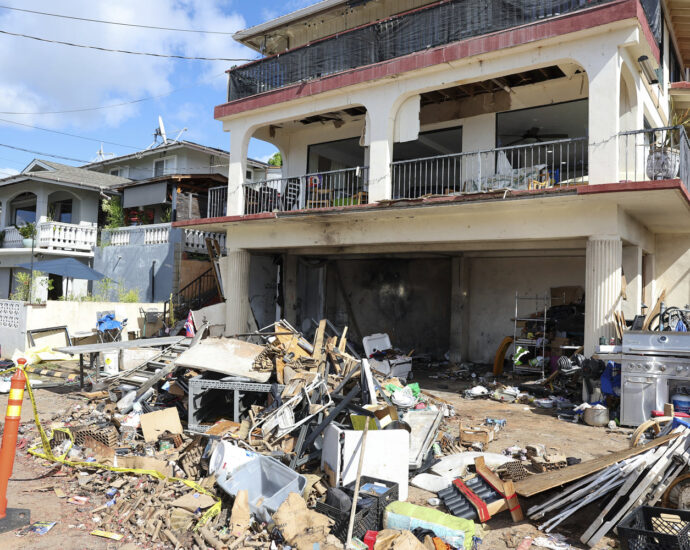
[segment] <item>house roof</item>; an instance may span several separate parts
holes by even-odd
[[[237,32],[232,36],[235,40],[246,44],[251,47],[254,47],[244,41],[254,36],[268,32],[297,21],[304,18],[312,16],[321,12],[348,2],[348,0],[323,0],[313,4],[279,17],[254,26]]]
[[[0,179],[0,186],[7,185],[28,180],[37,180],[90,188],[98,190],[105,188],[114,188],[130,181],[126,178],[101,173],[42,159],[35,159],[19,174]]]
[[[182,148],[187,148],[214,155],[218,155],[229,156],[229,152],[225,150],[200,144],[194,142],[183,140],[179,140],[160,145],[154,148],[140,151],[134,153],[87,164],[82,167],[92,170],[96,168],[113,164],[119,164],[129,159],[139,159],[151,155],[157,154],[163,151],[167,151]],[[263,166],[268,166],[264,162],[248,158],[247,160],[253,164]]]

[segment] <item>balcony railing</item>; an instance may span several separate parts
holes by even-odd
[[[391,163],[392,195],[394,199],[411,199],[431,195],[442,195],[484,192],[503,189],[537,189],[586,183],[588,164],[588,143],[585,137],[520,145],[487,150],[400,161]]]
[[[340,170],[308,174],[303,176],[270,180],[244,184],[244,214],[255,214],[266,212],[324,208],[366,204],[368,200],[368,167],[356,167]]]
[[[228,185],[216,187],[208,189],[208,200],[207,217],[210,218],[226,216],[227,208],[227,201]]]
[[[608,3],[615,0],[453,0],[399,15],[316,41],[298,48],[229,70],[228,102],[286,86],[311,80],[362,66],[373,64],[473,37],[533,23],[549,18]]]
[[[676,126],[623,132],[619,136],[619,169],[621,181],[636,181],[663,180],[680,178],[683,183],[687,188],[690,175],[690,142],[683,126]]]
[[[178,231],[168,223],[136,226],[124,227],[113,229],[103,229],[102,234],[102,241],[109,246],[157,245],[165,245],[177,240],[172,233]],[[182,235],[184,252],[205,253],[206,249],[205,242],[207,236],[218,240],[222,250],[225,250],[225,234],[206,232],[196,230],[184,229]]]
[[[51,221],[37,223],[36,230],[35,247],[52,250],[91,252],[97,241],[97,228],[93,226],[64,223]],[[5,233],[3,248],[24,248],[23,239],[16,227],[8,227],[4,229]]]

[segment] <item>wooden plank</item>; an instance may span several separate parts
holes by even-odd
[[[559,470],[534,475],[515,483],[515,490],[520,496],[529,497],[571,482],[601,470],[615,463],[637,455],[663,444],[679,436],[678,432],[658,438],[642,446],[619,451]]]
[[[338,346],[339,351],[344,353],[345,352],[347,343],[346,336],[348,330],[348,326],[345,326],[341,335],[340,340]]]
[[[322,319],[319,323],[316,333],[315,337],[313,357],[318,363],[324,360],[324,337],[326,326],[326,320]]]
[[[651,311],[647,315],[644,322],[642,329],[644,331],[648,330],[653,319],[660,311],[661,303],[665,300],[666,294],[666,289],[663,289],[660,294],[658,299],[655,305]]]

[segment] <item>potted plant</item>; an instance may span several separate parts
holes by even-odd
[[[646,174],[652,180],[661,180],[677,178],[680,166],[680,142],[682,138],[682,129],[687,131],[690,126],[690,109],[680,112],[675,110],[672,103],[671,108],[672,114],[668,124],[673,128],[666,130],[652,131],[648,155],[646,161]]]
[[[30,222],[16,228],[19,232],[23,239],[23,246],[26,248],[31,248],[35,246],[36,227],[34,223]]]

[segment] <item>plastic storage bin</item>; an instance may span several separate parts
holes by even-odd
[[[271,513],[275,512],[286,499],[291,491],[302,495],[306,485],[306,478],[273,458],[264,456],[259,456],[235,470],[232,475],[224,480],[218,479],[219,486],[230,495],[236,496],[239,491],[248,490],[250,511],[265,520],[269,520]]]
[[[617,526],[618,534],[622,550],[690,550],[690,511],[644,506],[640,506],[624,518]]]

